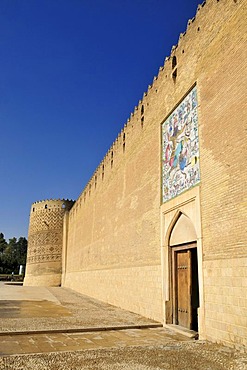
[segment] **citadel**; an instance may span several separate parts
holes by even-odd
[[[171,328],[198,333],[199,338],[242,348],[247,346],[247,259],[246,236],[247,197],[246,192],[246,105],[247,65],[246,60],[247,28],[246,0],[208,0],[198,6],[196,16],[188,21],[187,30],[180,35],[178,42],[140,101],[76,202],[68,200],[44,200],[32,204],[30,215],[28,254],[24,285],[62,286],[163,323]]]

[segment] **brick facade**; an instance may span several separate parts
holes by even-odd
[[[195,18],[189,21],[187,31],[179,36],[179,41],[161,68],[121,132],[69,213],[64,233],[62,285],[80,292],[169,324],[171,314],[170,233],[180,213],[187,215],[194,226],[196,234],[200,304],[198,312],[199,337],[241,347],[246,346],[247,331],[246,286],[246,204],[246,137],[245,98],[247,82],[246,53],[246,2],[242,0],[208,0],[199,7]],[[200,182],[172,199],[162,202],[161,191],[161,126],[178,105],[191,90],[196,85],[198,104],[198,124],[200,155]]]

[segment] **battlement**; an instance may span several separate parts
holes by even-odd
[[[235,7],[243,2],[243,0],[207,0],[198,5],[195,16],[188,20],[186,31],[180,33],[177,44],[172,46],[170,55],[165,57],[164,64],[158,68],[158,72],[138,103],[134,108],[120,132],[108,150],[80,195],[72,210],[72,213],[77,209],[77,202],[82,203],[86,201],[96,189],[100,182],[104,181],[111,171],[113,171],[120,156],[124,161],[124,154],[128,147],[131,140],[134,141],[135,134],[143,135],[148,128],[149,122],[149,118],[154,116],[153,106],[157,95],[166,85],[166,90],[170,90],[171,94],[182,87],[180,83],[186,73],[191,70],[191,74],[195,76],[194,82],[197,80],[193,68],[199,58],[203,55],[203,51],[211,42],[224,24],[228,17],[232,15]]]
[[[49,209],[54,209],[58,208],[59,209],[70,210],[75,202],[71,199],[45,199],[47,200],[42,200],[34,202],[31,207],[31,212],[34,212],[38,210],[38,211],[46,209],[51,210]]]

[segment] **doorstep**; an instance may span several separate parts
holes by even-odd
[[[198,339],[198,332],[191,330],[188,329],[184,327],[178,325],[170,324],[166,324],[163,326],[178,333],[186,336],[190,338]]]

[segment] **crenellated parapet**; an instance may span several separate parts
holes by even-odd
[[[188,74],[188,70],[193,69],[192,65],[197,63],[192,63],[188,66],[188,53],[190,56],[190,60],[201,56],[193,51],[200,44],[203,51],[203,45],[210,42],[205,36],[214,26],[214,22],[217,24],[220,11],[224,7],[227,0],[207,0],[198,5],[195,16],[188,20],[186,30],[180,34],[177,44],[172,46],[170,55],[165,57],[163,65],[158,68],[157,75],[154,76],[153,80],[148,86],[142,97],[132,111],[123,126],[120,132],[110,147],[99,165],[83,190],[78,200],[82,204],[96,191],[100,183],[104,182],[110,175],[111,171],[114,171],[118,157],[124,160],[125,151],[128,150],[129,143],[137,130],[141,140],[141,135],[145,135],[145,131],[148,127],[149,117],[153,112],[150,114],[151,109],[157,95],[161,89],[161,85],[167,85],[172,100],[173,93],[176,89],[184,75]],[[236,7],[236,3],[240,3],[244,0],[232,0],[229,11]],[[71,214],[77,209],[74,207]],[[215,26],[215,31],[219,28]]]
[[[28,247],[26,271],[24,285],[34,285],[59,286],[61,282],[62,258],[63,237],[64,219],[65,214],[70,210],[75,201],[66,199],[51,199],[36,202],[31,205],[28,240]]]

